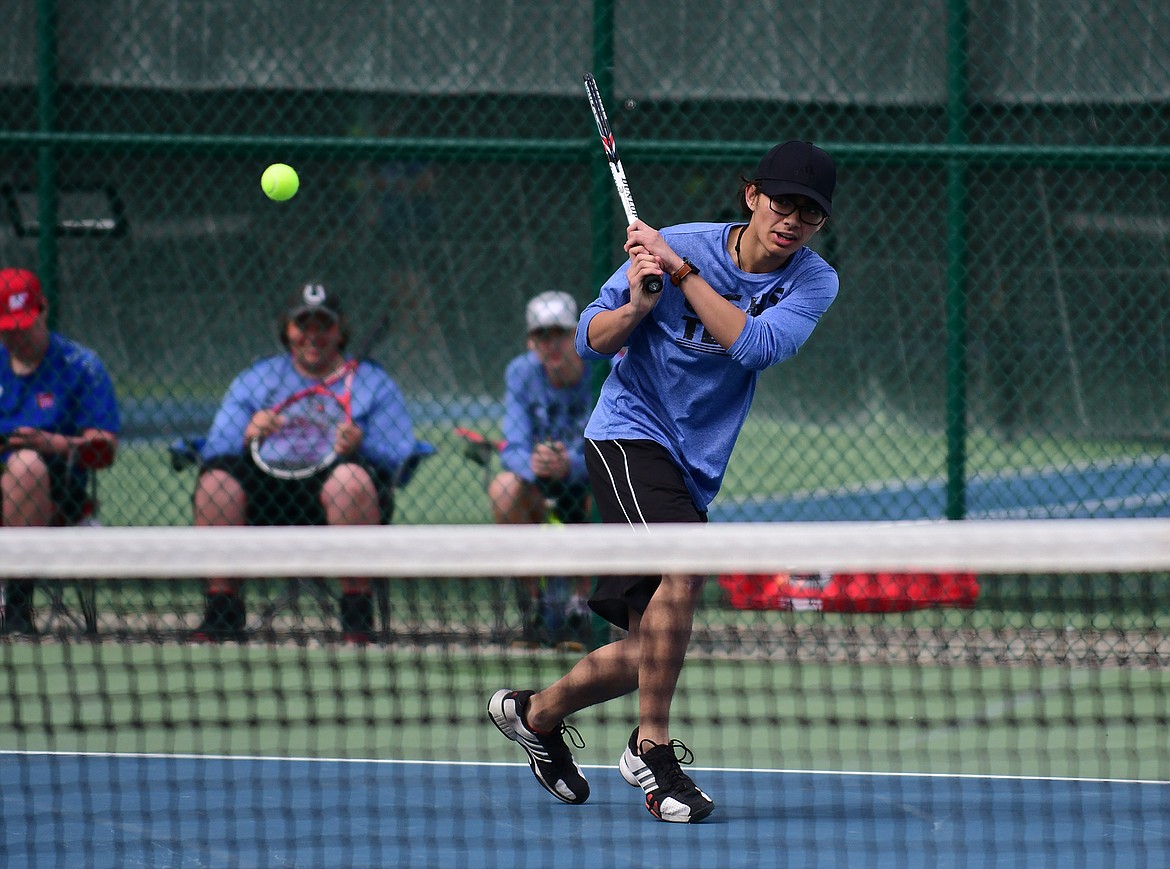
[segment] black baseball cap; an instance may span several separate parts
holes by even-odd
[[[340,318],[342,311],[341,301],[339,295],[331,291],[327,291],[324,285],[319,283],[306,283],[294,291],[289,298],[285,316],[285,320],[294,320],[300,317],[311,314],[324,314],[335,320]]]
[[[772,148],[759,163],[753,180],[764,194],[771,196],[790,195],[804,195],[816,202],[827,214],[831,214],[832,195],[834,191],[836,179],[836,169],[833,161],[826,152],[809,142],[799,141],[787,141]]]
[[[282,345],[289,347],[287,332],[289,323],[302,317],[317,314],[325,315],[341,325],[341,347],[345,348],[349,338],[348,326],[343,314],[340,296],[332,291],[327,291],[322,283],[305,283],[291,293],[278,324],[278,337]]]

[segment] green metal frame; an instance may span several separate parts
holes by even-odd
[[[582,94],[580,134],[554,140],[510,139],[291,137],[73,133],[57,131],[58,56],[57,45],[58,0],[37,0],[38,126],[37,131],[0,131],[0,150],[36,151],[39,160],[38,205],[40,227],[58,226],[58,154],[71,149],[213,154],[271,154],[274,150],[295,156],[329,155],[336,157],[403,158],[422,157],[440,161],[472,159],[503,162],[574,163],[591,167],[591,281],[597,287],[610,275],[616,231],[611,184]],[[947,518],[960,520],[966,516],[967,439],[968,237],[969,171],[976,166],[1155,168],[1170,169],[1170,147],[971,145],[968,140],[970,115],[968,32],[970,0],[948,0],[947,45],[947,132],[945,144],[903,144],[823,143],[841,166],[939,166],[947,172],[946,261],[946,438]],[[641,141],[623,139],[622,150],[630,162],[686,164],[753,160],[773,143],[762,141]],[[592,71],[603,93],[614,93],[615,0],[593,0]],[[38,240],[39,273],[50,303],[50,318],[53,323],[58,286],[57,232],[40,232]]]

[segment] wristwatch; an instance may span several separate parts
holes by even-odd
[[[671,274],[671,281],[673,285],[680,286],[682,281],[687,275],[692,274],[698,275],[701,271],[685,256],[682,260],[682,265],[678,270]]]

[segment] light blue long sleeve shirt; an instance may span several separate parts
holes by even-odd
[[[352,381],[351,406],[353,422],[362,429],[363,436],[358,455],[392,473],[411,455],[415,442],[412,421],[402,393],[389,375],[376,363],[364,360],[357,367]],[[243,454],[245,450],[244,432],[253,415],[259,410],[272,407],[294,393],[317,382],[304,377],[296,371],[288,354],[261,359],[239,374],[232,382],[217,412],[201,454],[204,461],[218,456]],[[339,395],[343,394],[345,386],[343,379],[330,388]]]
[[[502,422],[502,432],[506,444],[501,454],[502,466],[528,482],[536,482],[530,463],[532,451],[539,442],[564,442],[571,464],[567,483],[588,483],[584,454],[584,428],[593,406],[592,365],[586,361],[582,376],[575,385],[558,388],[550,382],[537,355],[531,351],[511,359],[505,373],[504,415]]]
[[[627,351],[607,377],[585,433],[592,440],[638,439],[655,441],[667,449],[681,469],[695,506],[705,513],[720,488],[735,443],[751,405],[759,371],[795,356],[838,293],[838,273],[807,246],[795,252],[782,269],[761,275],[741,271],[726,250],[729,233],[734,224],[694,223],[665,228],[660,232],[676,253],[693,261],[704,280],[747,315],[745,326],[732,346],[725,350],[708,334],[680,290],[667,281],[657,305],[630,334]],[[587,345],[588,324],[600,311],[616,309],[629,302],[628,261],[602,286],[599,297],[582,311],[576,334],[577,351],[585,359],[605,358]]]

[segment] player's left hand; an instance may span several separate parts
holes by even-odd
[[[358,450],[362,442],[364,434],[361,428],[353,422],[347,422],[338,426],[334,444],[334,451],[341,456],[350,455]]]
[[[637,254],[644,252],[652,257],[659,276],[668,275],[667,264],[682,260],[673,250],[658,231],[640,219],[627,227],[627,241],[623,248],[631,257],[632,262]]]
[[[569,469],[569,460],[566,447],[563,442],[542,442],[534,447],[530,462],[530,466],[535,476],[541,479],[562,479],[568,475]]]
[[[23,426],[15,429],[7,435],[5,446],[6,450],[29,449],[47,456],[55,451],[52,433],[32,427]]]

